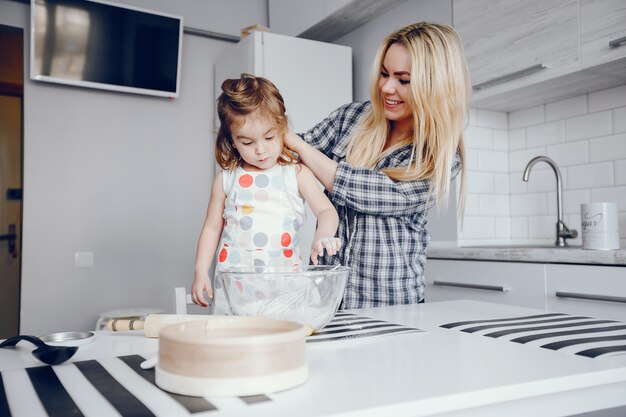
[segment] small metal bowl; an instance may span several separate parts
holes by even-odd
[[[49,345],[54,346],[78,346],[86,344],[93,342],[94,337],[94,333],[90,332],[62,332],[58,333],[54,333],[40,336],[40,340]]]

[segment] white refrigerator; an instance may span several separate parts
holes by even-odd
[[[304,132],[322,120],[338,107],[352,101],[352,53],[349,47],[265,32],[254,31],[235,45],[231,46],[218,59],[215,66],[215,87],[216,99],[220,92],[223,79],[239,77],[243,72],[267,78],[277,86],[283,96],[292,129],[297,132]],[[310,253],[310,247],[315,228],[315,218],[307,207],[307,220],[300,235],[301,256],[306,264]],[[220,123],[216,120],[216,127]]]

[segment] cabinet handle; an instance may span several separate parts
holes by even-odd
[[[573,298],[587,300],[606,301],[613,302],[626,303],[626,297],[613,296],[592,294],[578,293],[565,292],[561,291],[556,291],[555,293],[556,297],[567,298]]]
[[[463,283],[453,282],[434,280],[432,285],[443,286],[447,286],[464,288],[473,289],[485,290],[501,292],[505,292],[509,291],[509,288],[501,286],[484,285],[480,284]]]
[[[539,71],[548,68],[542,64],[537,64],[527,68],[508,74],[498,77],[492,79],[482,83],[477,84],[472,86],[473,90],[479,90],[499,84],[515,79],[524,77]]]
[[[609,47],[611,48],[615,48],[620,46],[625,43],[626,43],[626,36],[619,38],[610,41],[609,43]]]

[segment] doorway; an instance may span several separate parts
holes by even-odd
[[[0,339],[9,337],[19,334],[21,271],[23,160],[23,112],[24,42],[23,29],[0,25],[0,96]]]

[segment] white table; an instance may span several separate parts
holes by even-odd
[[[626,405],[626,355],[589,358],[574,354],[576,349],[551,350],[539,347],[542,343],[519,344],[506,339],[483,336],[488,331],[468,333],[459,330],[464,326],[449,329],[438,327],[443,324],[459,321],[537,315],[546,311],[470,301],[451,301],[416,305],[352,310],[356,314],[427,330],[422,333],[413,333],[306,344],[311,378],[303,385],[290,390],[253,398],[207,398],[212,409],[191,415],[197,416],[395,416],[562,416]],[[85,361],[107,371],[153,415],[173,417],[190,415],[188,409],[134,371],[118,356],[138,354],[148,358],[158,352],[158,340],[145,338],[141,332],[117,333],[97,332],[94,343],[82,346],[70,362],[53,367],[54,372],[78,408],[87,416],[135,415],[119,413],[87,380],[78,368]],[[33,417],[47,414],[25,369],[43,365],[30,355],[31,346],[23,341],[17,351],[0,349],[0,368],[12,416]]]

